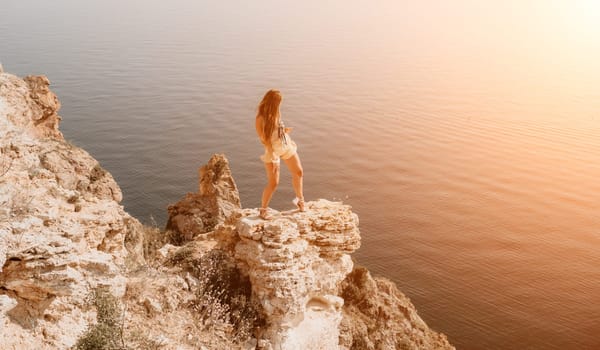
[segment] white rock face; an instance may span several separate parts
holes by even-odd
[[[60,103],[48,87],[48,79],[42,76],[21,78],[0,72],[0,330],[0,342],[3,348],[66,348],[73,345],[78,336],[94,318],[93,312],[86,306],[85,299],[91,289],[97,286],[108,286],[114,295],[121,296],[125,293],[126,280],[122,272],[125,263],[133,265],[142,263],[140,223],[125,212],[119,203],[122,197],[121,191],[111,175],[106,171],[85,151],[66,142],[58,129]]]
[[[358,226],[358,218],[347,205],[337,202],[320,200],[306,203],[306,212],[291,211],[282,213],[268,221],[260,219],[256,209],[243,209],[240,215],[218,229],[216,235],[222,248],[232,252],[241,271],[249,275],[253,294],[260,302],[267,316],[268,327],[262,337],[262,348],[269,349],[295,350],[306,349],[338,349],[339,335],[339,325],[342,318],[343,299],[339,297],[339,285],[352,270],[353,264],[349,254],[360,247],[360,237]]]

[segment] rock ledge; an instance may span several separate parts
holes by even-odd
[[[267,221],[258,218],[258,209],[245,209],[217,230],[216,235],[220,247],[234,256],[241,271],[249,276],[253,293],[266,312],[268,327],[262,336],[264,349],[337,349],[344,301],[340,296],[340,284],[352,270],[353,263],[349,255],[361,246],[357,215],[353,213],[348,205],[322,200],[307,202],[305,212],[293,211],[283,212]]]

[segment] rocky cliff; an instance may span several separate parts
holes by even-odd
[[[431,330],[419,316],[408,298],[401,293],[391,281],[383,278],[373,278],[365,268],[354,266],[350,254],[360,247],[359,220],[348,205],[323,199],[307,202],[305,213],[294,210],[279,212],[268,220],[260,220],[257,209],[241,209],[237,190],[226,159],[221,155],[215,155],[200,170],[200,184],[198,193],[189,193],[177,203],[169,207],[171,236],[180,243],[190,237],[193,242],[203,242],[210,245],[213,252],[220,251],[227,257],[227,263],[235,266],[241,280],[246,280],[250,290],[249,296],[256,301],[264,323],[254,329],[258,349],[300,350],[305,349],[343,350],[392,349],[454,349],[444,335]],[[217,201],[232,209],[228,215],[222,215],[209,232],[204,224],[192,224],[203,222],[213,205]],[[204,189],[208,187],[219,198],[207,201]],[[174,222],[186,223],[173,226]],[[171,254],[177,254],[176,247]],[[207,178],[206,173],[214,175]]]
[[[227,160],[223,155],[215,155],[200,170],[198,191],[184,196],[179,202],[168,207],[169,219],[166,231],[145,227],[125,212],[120,204],[121,190],[114,180],[87,152],[66,142],[58,129],[60,104],[45,77],[18,77],[0,72],[0,341],[3,349],[127,348],[142,349],[453,349],[444,336],[429,329],[408,299],[388,280],[371,277],[367,270],[356,266],[349,255],[360,246],[359,219],[344,203],[321,200],[307,202],[307,212],[290,211],[278,213],[269,221],[261,220],[256,209],[243,209]]]
[[[340,335],[339,329],[344,301],[340,296],[340,284],[352,270],[353,263],[349,255],[360,246],[360,237],[358,229],[358,217],[352,213],[349,206],[324,200],[306,203],[306,212],[293,211],[281,213],[268,221],[261,220],[256,209],[245,209],[228,225],[221,226],[217,232],[219,247],[234,257],[240,270],[249,277],[252,287],[252,295],[257,298],[267,317],[267,326],[261,335],[263,349],[337,349]]]
[[[49,79],[39,76],[31,76],[24,79],[0,72],[0,341],[4,348],[29,349],[44,347],[64,348],[73,344],[79,335],[94,318],[94,313],[85,309],[85,299],[92,289],[103,286],[119,297],[124,296],[127,282],[122,271],[127,264],[131,266],[143,263],[140,241],[140,223],[125,212],[120,204],[122,193],[112,176],[106,171],[85,151],[66,142],[58,129],[60,104],[57,98],[49,89]]]

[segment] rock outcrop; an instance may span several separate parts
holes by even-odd
[[[443,335],[429,329],[409,300],[388,279],[372,278],[366,269],[354,266],[350,254],[360,247],[359,219],[347,204],[322,200],[306,202],[306,212],[294,210],[278,213],[268,220],[259,219],[257,209],[230,210],[227,215],[220,216],[214,231],[210,231],[210,237],[217,240],[216,249],[222,250],[235,261],[241,274],[249,278],[253,297],[258,301],[266,318],[266,326],[257,330],[258,349],[298,350],[303,349],[352,349],[357,350],[380,349],[454,349]],[[237,190],[226,161],[220,155],[213,157],[200,173],[217,173],[225,175],[211,178],[212,185],[201,175],[201,185],[226,189],[214,193],[186,208],[188,212],[207,212],[202,203],[214,203],[216,199],[206,200],[210,197],[238,198]]]
[[[129,348],[277,350],[453,349],[444,336],[429,329],[419,317],[410,301],[388,280],[371,277],[365,269],[355,267],[349,255],[361,246],[357,215],[344,203],[321,200],[307,202],[305,213],[295,210],[277,213],[269,220],[259,219],[257,209],[242,209],[237,189],[226,158],[216,154],[200,170],[199,192],[187,194],[182,200],[170,207],[166,234],[157,229],[145,228],[119,205],[123,194],[112,177],[85,151],[65,141],[58,128],[60,102],[49,89],[48,79],[44,77],[19,78],[2,72],[0,66],[0,342],[2,349],[68,349],[96,322],[106,321],[105,312],[90,304],[89,296],[101,289],[117,299],[107,303],[122,326],[111,320],[108,331],[123,333],[118,343],[125,342]],[[121,313],[119,303],[126,305],[126,313]]]
[[[214,230],[217,224],[221,223],[228,217],[241,208],[241,204],[238,191],[227,160],[224,155],[218,154],[212,156],[208,163],[199,169],[199,189],[197,193],[188,193],[178,202],[168,207],[169,216],[166,229],[171,231],[172,243],[180,244],[198,237],[205,237]]]
[[[217,248],[229,252],[235,259],[241,273],[248,275],[252,286],[252,294],[260,303],[266,316],[267,326],[258,333],[258,349],[298,350],[303,349],[344,350],[397,349],[455,349],[448,342],[445,336],[430,329],[419,316],[408,298],[401,293],[391,281],[381,278],[373,279],[365,268],[355,266],[349,255],[360,247],[358,218],[346,204],[321,199],[306,203],[306,212],[290,211],[278,213],[271,219],[266,221],[259,218],[257,209],[244,209],[230,218],[216,230]]]
[[[341,296],[344,300],[343,317],[341,325],[340,345],[348,349],[364,350],[391,349],[417,350],[424,349],[436,349],[451,350],[455,348],[449,344],[445,335],[432,331],[418,315],[414,306],[406,296],[400,292],[394,283],[387,279],[380,277],[373,278],[366,268],[356,266],[341,284]]]
[[[126,263],[132,265],[144,263],[141,251],[141,224],[125,212],[119,203],[122,197],[120,189],[110,174],[106,171],[85,151],[66,142],[58,129],[60,102],[49,89],[49,80],[42,76],[31,76],[24,79],[0,72],[0,342],[3,348],[69,348],[94,317],[94,312],[87,307],[85,299],[94,287],[107,286],[114,295],[121,296],[125,293],[126,279],[122,271]]]
[[[338,349],[339,329],[344,301],[340,296],[340,284],[352,270],[353,264],[349,254],[360,247],[360,237],[358,226],[358,218],[346,204],[320,200],[313,202],[306,202],[306,212],[291,211],[282,213],[267,221],[259,219],[257,209],[243,209],[240,214],[218,229],[216,235],[221,247],[235,257],[241,272],[249,276],[253,294],[264,308],[268,326],[261,335],[261,349]]]

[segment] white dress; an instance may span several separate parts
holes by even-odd
[[[279,163],[280,159],[288,159],[295,155],[297,151],[297,146],[288,134],[285,133],[285,127],[282,121],[280,120],[277,130],[274,130],[271,136],[272,151],[270,153],[266,146],[265,148],[265,152],[260,158],[263,162],[268,163]]]

